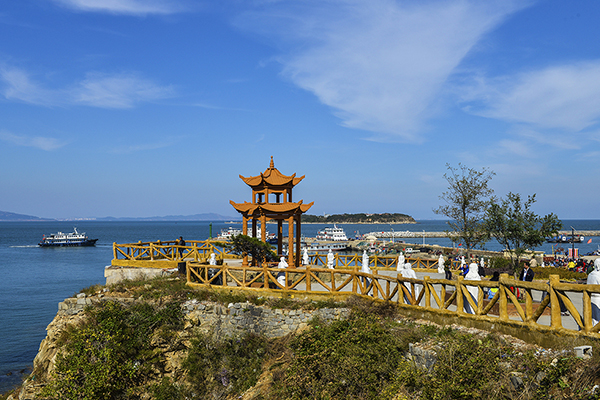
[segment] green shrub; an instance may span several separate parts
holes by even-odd
[[[506,356],[507,350],[491,336],[484,338],[461,334],[456,334],[446,339],[437,354],[437,360],[431,373],[423,381],[423,399],[465,399],[484,398],[489,399],[502,398],[504,389],[500,378],[503,374],[499,364],[501,358]]]
[[[55,375],[53,381],[41,391],[44,398],[60,399],[95,400],[122,398],[123,399],[136,398],[139,388],[146,380],[156,359],[150,347],[150,340],[154,331],[159,328],[176,328],[182,325],[182,315],[178,304],[169,303],[159,308],[146,303],[126,307],[118,303],[110,301],[85,310],[88,318],[82,325],[66,330],[59,342],[63,346],[57,357]]]
[[[536,267],[531,269],[535,272],[534,279],[549,279],[549,275],[559,275],[560,279],[567,280],[587,280],[587,273],[580,273],[561,268],[549,267]]]
[[[232,395],[239,395],[249,388],[255,385],[262,370],[262,363],[268,355],[269,341],[261,336],[248,334],[240,338],[226,338],[220,341],[216,341],[202,335],[197,336],[193,341],[183,365],[187,373],[188,381],[195,392],[205,394],[212,393],[218,397],[224,393]]]
[[[500,269],[504,270],[512,268],[511,267],[511,260],[503,257],[491,257],[488,263],[488,267],[494,269]]]
[[[384,388],[391,382],[404,354],[407,350],[409,342],[418,341],[420,337],[416,329],[402,329],[398,323],[382,319],[375,315],[355,313],[349,320],[334,321],[329,324],[316,320],[311,323],[311,329],[294,338],[290,345],[294,356],[283,380],[277,383],[280,398],[293,399],[314,399],[381,398]]]

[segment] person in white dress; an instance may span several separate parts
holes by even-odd
[[[332,269],[334,268],[334,255],[331,249],[329,249],[329,251],[327,255],[327,268]]]
[[[403,252],[400,252],[400,253],[397,260],[397,272],[401,272],[404,267],[405,261],[405,257]]]
[[[419,279],[418,278],[410,263],[405,263],[403,268],[400,272],[402,277],[406,278],[417,279]],[[415,301],[418,297],[420,292],[420,285],[415,284],[415,288],[414,295]],[[409,290],[410,291],[412,287],[412,284],[408,283],[404,283],[404,287],[405,285]],[[405,294],[405,300],[408,304],[408,298]]]
[[[444,262],[445,262],[444,258],[442,254],[441,253],[438,259],[438,273],[440,274],[444,274],[445,272]]]
[[[465,280],[480,281],[482,280],[478,272],[479,265],[475,262],[473,262],[468,266],[469,270],[465,277]],[[478,294],[479,288],[478,286],[474,286],[466,285],[467,289],[469,293],[476,306],[477,304]],[[468,301],[466,296],[462,296],[464,297],[463,301],[464,305],[464,311],[473,315],[475,312]]]
[[[599,324],[600,320],[600,293],[592,293],[591,296],[592,320],[593,325]],[[587,278],[587,285],[600,285],[600,258],[597,258],[594,262],[594,269],[590,273]]]
[[[284,289],[286,285],[286,281],[285,272],[281,271],[283,272],[279,272],[277,277],[277,281]],[[287,268],[288,266],[287,261],[286,263],[285,257],[281,257],[280,260],[278,264],[278,268],[283,269]]]
[[[369,256],[366,251],[365,249],[363,252],[362,259],[361,272],[365,273],[370,274],[372,273],[369,266]],[[362,277],[363,282],[366,287],[367,287],[371,284],[371,280],[370,278]]]
[[[303,252],[302,260],[302,264],[304,265],[308,265],[309,263],[309,257],[307,249],[305,248]]]

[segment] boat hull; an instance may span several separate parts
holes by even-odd
[[[40,247],[86,247],[95,246],[98,239],[90,239],[86,240],[80,241],[54,242],[46,241],[42,241],[37,245]]]

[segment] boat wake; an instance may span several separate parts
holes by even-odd
[[[39,246],[36,245],[16,245],[12,246],[8,246],[11,248],[35,248]]]

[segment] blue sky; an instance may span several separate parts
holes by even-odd
[[[0,11],[0,210],[53,218],[182,215],[210,212],[236,216],[228,201],[250,201],[250,189],[237,177],[257,175],[268,167],[271,155],[280,172],[307,176],[295,189],[294,198],[315,203],[310,214],[401,212],[419,219],[440,218],[433,213],[447,184],[443,178],[447,164],[495,171],[491,186],[499,197],[511,192],[538,195],[534,210],[539,214],[554,212],[561,218],[598,218],[600,135],[600,3],[594,0],[496,1],[296,0],[217,1],[163,0],[22,0],[1,2]]]

